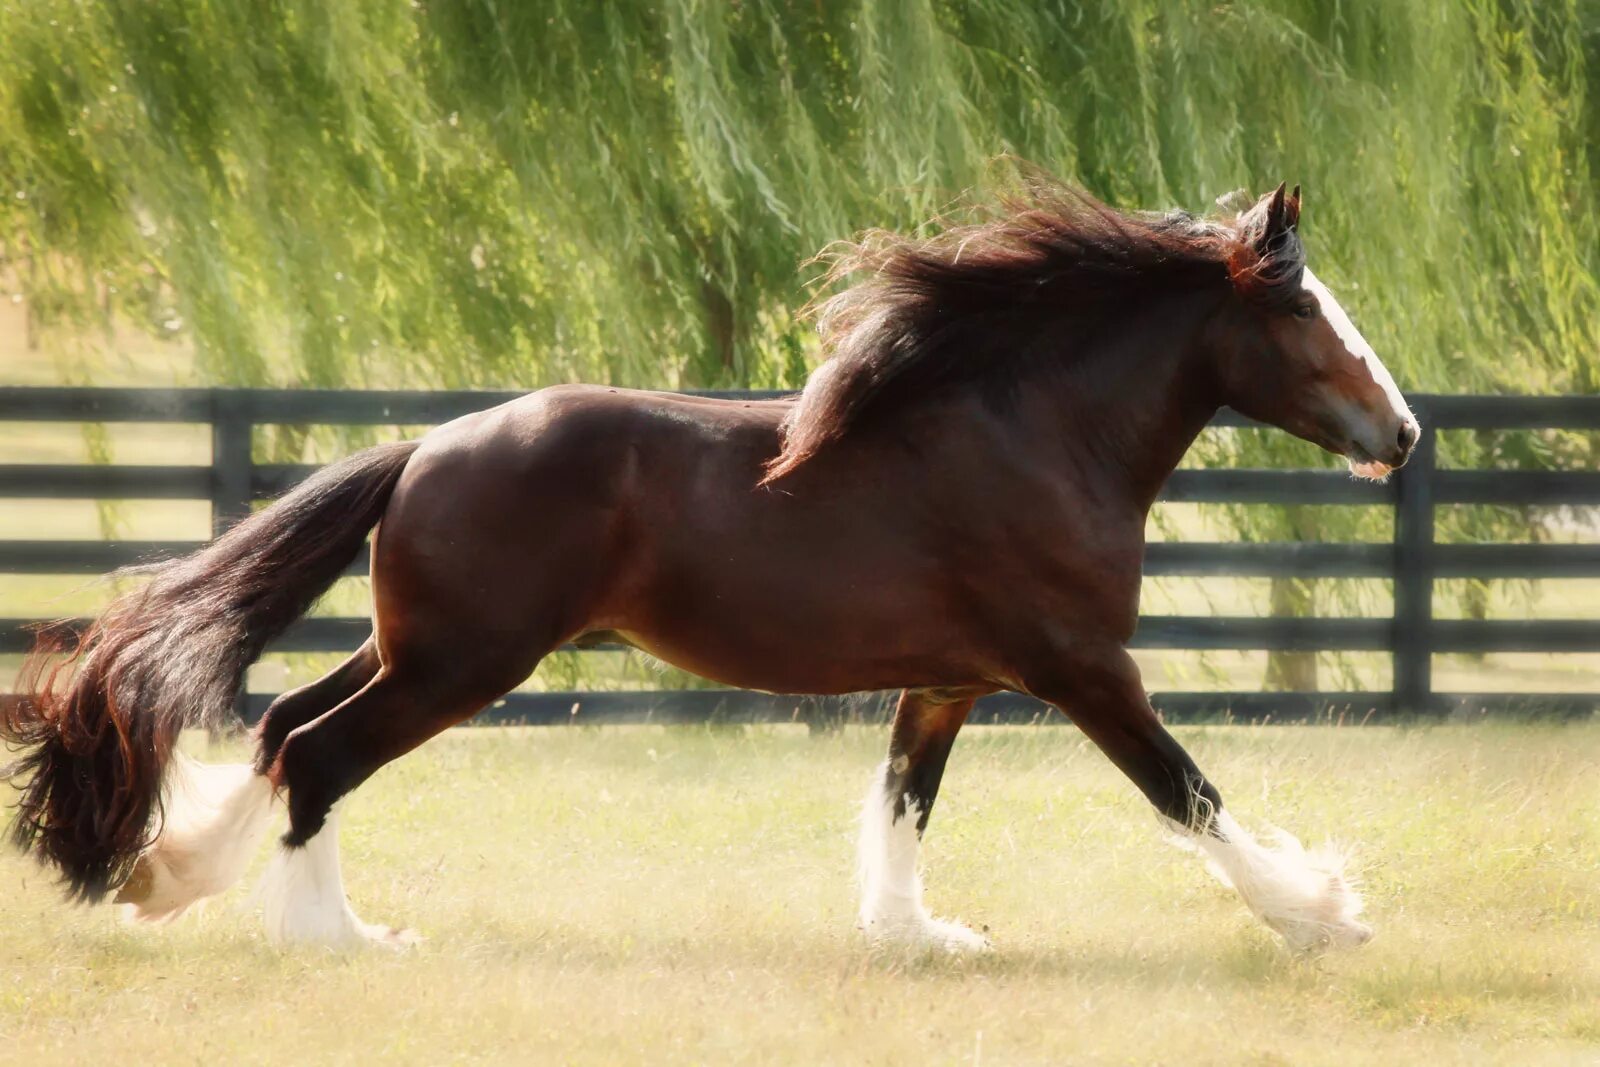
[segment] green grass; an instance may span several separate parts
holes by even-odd
[[[408,956],[270,952],[243,889],[166,929],[124,929],[109,910],[68,910],[33,866],[8,855],[0,864],[7,909],[0,937],[0,1058],[14,1062],[408,1062],[1153,1063],[1574,1063],[1600,1060],[1600,724],[1506,724],[1422,728],[1191,728],[1178,733],[1247,824],[1273,820],[1312,842],[1332,836],[1355,846],[1378,939],[1360,951],[1316,961],[1291,959],[1189,855],[1166,844],[1134,790],[1074,730],[974,728],[961,739],[925,849],[931,905],[991,931],[996,951],[967,961],[873,952],[852,931],[853,812],[884,737],[865,728],[815,740],[794,729],[458,729],[382,772],[350,803],[344,839],[347,885],[364,918],[416,926],[429,940]]]

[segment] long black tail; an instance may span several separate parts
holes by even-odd
[[[0,734],[21,756],[1,772],[21,789],[13,840],[59,871],[71,898],[96,901],[123,882],[159,827],[163,772],[183,727],[219,721],[231,708],[249,668],[267,644],[307,611],[359,552],[369,530],[378,522],[416,443],[374,447],[324,469],[268,507],[238,523],[224,535],[190,556],[139,571],[153,575],[146,585],[117,598],[69,648],[43,637],[24,664],[18,699],[0,714]]]

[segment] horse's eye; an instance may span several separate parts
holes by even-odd
[[[1316,318],[1318,309],[1315,304],[1306,304],[1296,307],[1294,313],[1295,317],[1300,320],[1309,322]]]

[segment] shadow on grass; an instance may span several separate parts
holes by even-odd
[[[1220,992],[1270,989],[1308,994],[1321,989],[1352,1008],[1395,1018],[1425,1015],[1443,1001],[1512,1002],[1549,1005],[1600,1003],[1600,984],[1586,978],[1575,982],[1570,968],[1552,969],[1538,960],[1467,958],[1397,959],[1368,948],[1319,958],[1294,956],[1263,931],[1223,929],[1207,944],[1131,942],[1123,946],[1090,939],[1058,945],[1001,945],[985,954],[963,955],[872,946],[851,929],[786,937],[743,930],[658,936],[634,927],[601,936],[571,928],[552,928],[530,936],[527,928],[489,919],[442,928],[423,950],[496,965],[534,963],[622,973],[644,967],[684,971],[742,969],[834,974],[842,979],[883,976],[929,985],[976,980],[1089,981],[1148,991],[1202,987]]]
[[[842,975],[891,975],[922,983],[973,978],[1085,978],[1150,986],[1206,984],[1240,986],[1280,983],[1296,975],[1320,982],[1316,963],[1295,958],[1265,938],[1222,933],[1211,946],[1114,946],[1092,941],[1055,947],[1002,945],[986,953],[965,955],[871,944],[849,927],[828,933],[786,937],[742,930],[658,936],[638,927],[598,936],[587,930],[552,928],[529,936],[528,928],[490,918],[439,931],[433,950],[499,963],[534,962],[597,969],[633,969],[641,966],[691,969],[751,967],[825,971]]]

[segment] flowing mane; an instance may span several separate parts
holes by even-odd
[[[1262,248],[1265,219],[1252,213],[1205,220],[1186,213],[1121,213],[1081,190],[1036,177],[1024,195],[1005,199],[982,219],[920,239],[877,229],[828,250],[829,281],[838,282],[860,273],[867,276],[821,304],[818,319],[828,359],[812,376],[785,427],[783,448],[767,469],[763,485],[782,477],[874,416],[953,382],[982,382],[1005,387],[1028,358],[1041,358],[1039,339],[1086,334],[1112,316],[1136,314],[1135,306],[1163,292],[1230,283],[1242,298],[1270,307],[1284,306],[1298,292],[1304,264],[1303,248],[1292,229]],[[1298,213],[1298,190],[1288,207]]]

